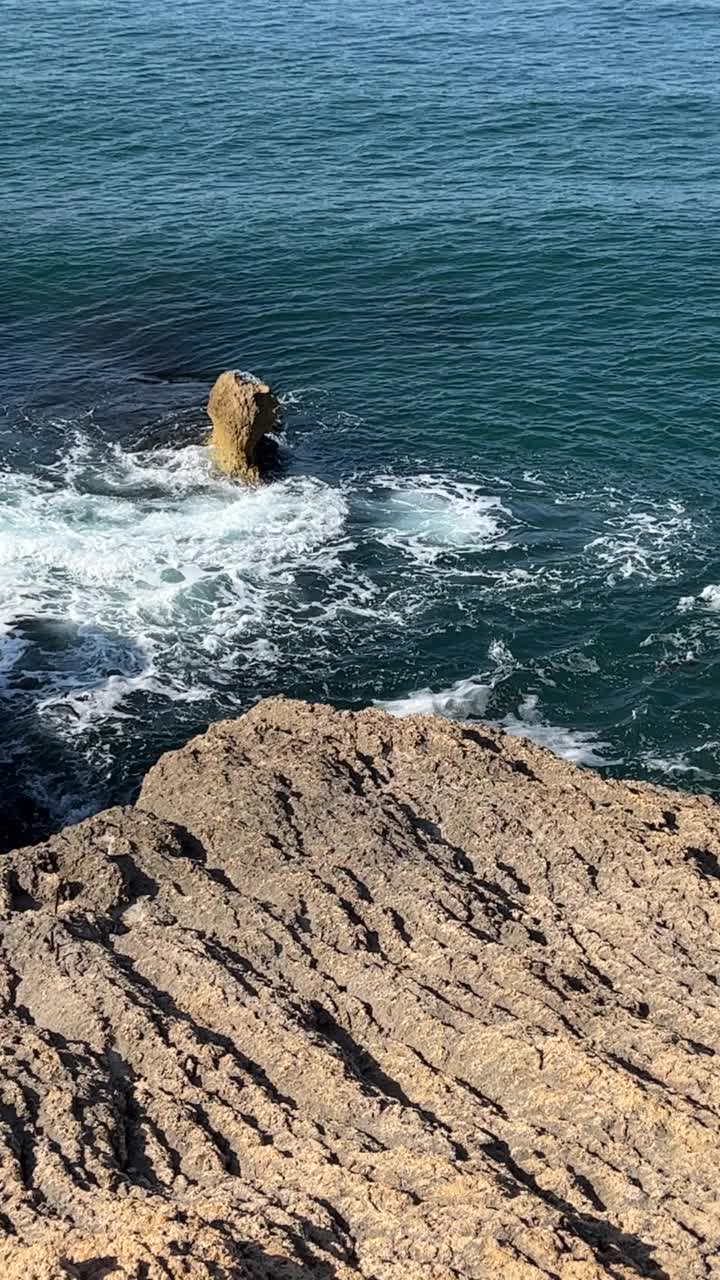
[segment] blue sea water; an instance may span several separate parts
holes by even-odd
[[[492,5],[421,0],[289,0],[275,5],[213,0],[5,0],[0,17],[0,636],[0,757],[3,763],[5,843],[130,795],[157,754],[268,693],[491,719],[604,771],[707,790],[720,790],[720,481],[716,467],[720,374],[720,6],[713,2],[504,0]],[[211,380],[227,366],[264,376],[283,398],[285,428],[279,475],[262,491],[242,491],[212,471],[203,407]]]

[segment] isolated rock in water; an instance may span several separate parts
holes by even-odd
[[[216,463],[222,471],[250,483],[258,483],[260,476],[256,459],[257,446],[263,436],[274,430],[276,424],[277,402],[268,386],[245,378],[237,372],[227,371],[219,376],[211,391],[208,406],[208,414],[212,422],[211,444]]]
[[[354,715],[273,699],[236,722],[222,722],[150,770],[137,809],[114,809],[1,861],[0,1056],[1,1277],[5,1280],[245,1280],[452,1280],[639,1280],[705,1280],[720,1275],[720,987],[720,809],[706,798],[606,780],[498,732],[428,717],[394,720],[376,710]]]

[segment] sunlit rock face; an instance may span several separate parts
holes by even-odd
[[[226,371],[219,376],[212,389],[208,404],[208,414],[212,423],[211,447],[218,467],[224,472],[249,484],[257,484],[261,478],[257,460],[257,449],[260,439],[276,427],[277,401],[268,385],[246,378],[234,371]]]
[[[0,1175],[0,1276],[6,1280],[335,1280],[712,1280],[720,1254],[718,930],[720,926],[720,808],[707,798],[602,778],[488,726],[425,715],[398,719],[375,709],[354,713],[273,698],[238,720],[220,722],[151,768],[134,808],[112,809],[0,860]]]

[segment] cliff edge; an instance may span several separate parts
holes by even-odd
[[[135,808],[114,809],[1,860],[0,1274],[8,1280],[349,1280],[488,1280],[698,1279],[720,1276],[720,989],[720,809],[707,799],[605,779],[488,728],[270,700],[235,722],[222,722],[152,768]]]

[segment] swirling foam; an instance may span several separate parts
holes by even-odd
[[[308,605],[292,588],[301,574],[328,585],[338,569],[340,551],[348,545],[344,535],[348,504],[339,490],[310,478],[288,479],[257,490],[244,490],[214,474],[207,450],[196,447],[134,455],[114,446],[101,461],[80,439],[64,460],[62,474],[40,479],[14,473],[6,477],[0,513],[0,623],[4,631],[3,664],[7,696],[22,698],[24,683],[12,681],[37,619],[58,619],[65,638],[53,642],[74,649],[74,662],[48,664],[36,712],[55,719],[64,732],[80,733],[88,721],[119,716],[124,699],[140,688],[173,699],[192,701],[207,697],[213,682],[223,683],[223,663],[237,664],[237,642],[246,641],[246,652],[266,662],[273,650],[265,632],[279,630]],[[208,654],[214,657],[215,668],[208,673]]]
[[[636,504],[629,509],[607,515],[603,522],[606,531],[597,536],[585,545],[586,554],[597,561],[604,572],[608,585],[612,586],[619,580],[635,578],[651,581],[674,578],[682,571],[682,559],[688,540],[693,536],[693,523],[681,502],[672,499],[663,506],[643,509]]]
[[[386,475],[377,476],[372,486],[370,508],[375,537],[384,546],[398,550],[419,567],[431,567],[444,557],[459,557],[503,546],[510,513],[498,495],[488,495],[480,486],[426,474],[408,478]]]

